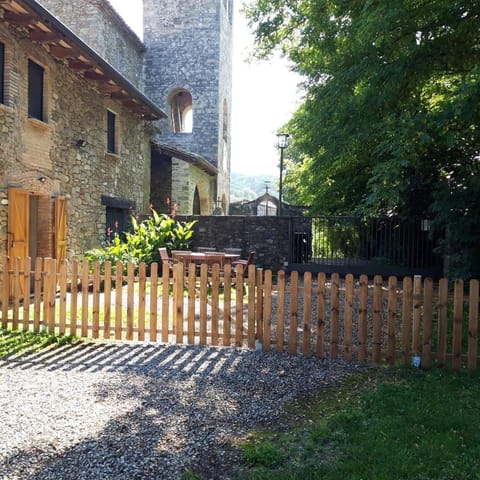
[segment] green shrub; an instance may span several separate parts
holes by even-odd
[[[158,249],[163,246],[169,251],[174,250],[188,250],[194,232],[193,228],[197,221],[181,222],[165,214],[159,215],[154,209],[148,218],[138,222],[136,218],[132,217],[133,232],[126,232],[124,242],[116,235],[112,242],[108,243],[102,248],[93,249],[86,252],[85,257],[91,263],[99,261],[102,266],[106,261],[110,261],[114,271],[116,262],[120,261],[125,264],[131,262],[137,266],[142,262],[149,264],[160,261]]]

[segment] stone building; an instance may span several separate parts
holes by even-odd
[[[265,193],[253,200],[245,200],[230,203],[229,215],[254,216],[276,216],[280,213],[278,212],[279,204],[279,199],[269,193],[267,185]],[[305,215],[308,211],[308,207],[290,205],[282,201],[282,216],[289,217],[300,217]]]
[[[152,200],[154,205],[161,204],[163,198],[172,196],[175,191],[181,214],[189,213],[193,204],[193,214],[211,214],[213,210],[212,200],[220,199],[224,212],[228,212],[230,168],[230,140],[232,49],[233,0],[144,0],[144,39],[146,47],[146,63],[145,90],[148,96],[166,112],[168,117],[159,121],[161,133],[156,139],[158,143],[152,155]],[[172,154],[171,147],[175,147],[181,152],[192,152],[209,161],[204,163],[186,161],[185,156]],[[172,169],[172,183],[165,185],[163,172]],[[171,148],[164,148],[165,144]]]
[[[54,0],[0,0],[0,254],[7,253],[12,256],[32,256],[75,257],[103,241],[108,230],[122,230],[132,213],[147,214],[151,203],[161,212],[167,196],[179,205],[179,213],[212,213],[216,196],[221,196],[228,208],[229,118],[222,125],[214,106],[202,109],[202,94],[193,81],[177,81],[173,90],[153,83],[148,74],[149,55],[147,46],[127,26],[106,0],[80,0],[73,2]],[[178,130],[178,118],[173,115],[172,105],[184,112],[183,91],[192,94],[195,125],[209,150],[195,141],[197,129],[188,134]],[[227,133],[222,137],[215,133],[209,140],[205,136],[215,130],[201,131],[200,126],[204,120],[208,123],[213,116],[212,125],[220,124]],[[210,27],[220,29],[220,2],[195,2],[191,4],[219,4]],[[222,96],[229,106],[229,87],[227,78]],[[225,169],[219,164],[219,150],[226,157]],[[189,58],[183,69],[176,63],[173,68],[183,71],[191,66]],[[222,144],[226,137],[226,150],[216,149],[212,145]],[[176,137],[190,137],[191,142],[174,141]],[[174,17],[174,24],[184,21],[183,17]],[[218,82],[214,86],[215,94],[220,96]],[[162,49],[160,41],[151,48]],[[162,205],[155,205],[154,199],[161,199]],[[170,88],[173,81],[169,78],[166,82]]]

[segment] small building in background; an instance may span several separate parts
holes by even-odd
[[[279,199],[269,193],[269,187],[266,185],[264,194],[251,201],[245,200],[231,203],[229,213],[231,215],[258,216],[278,216]],[[305,207],[293,206],[282,202],[282,216],[303,216],[309,210]]]

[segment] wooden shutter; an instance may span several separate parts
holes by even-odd
[[[29,192],[17,189],[9,189],[8,194],[8,255],[12,258],[16,257],[25,258],[28,256],[29,241]]]
[[[57,260],[57,266],[59,263],[59,261],[66,258],[66,245],[67,227],[66,204],[66,197],[55,197],[55,228],[54,232],[55,240],[55,257]]]
[[[8,254],[10,258],[10,264],[13,269],[13,259],[19,257],[21,262],[20,265],[23,266],[29,251],[29,227],[30,197],[28,191],[16,189],[9,189],[8,194]],[[20,278],[20,294],[23,298],[24,290],[24,279],[22,275]],[[10,283],[10,293],[11,295],[14,287]]]

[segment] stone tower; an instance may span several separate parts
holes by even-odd
[[[221,200],[224,212],[228,211],[229,193],[231,134],[232,34],[233,0],[144,0],[144,41],[146,45],[145,80],[145,93],[168,114],[168,118],[159,122],[160,132],[157,137],[158,142],[204,158],[219,171],[216,183],[210,189],[213,197],[210,201]],[[182,184],[185,180],[181,174],[172,173],[172,191],[192,190],[192,186]]]

